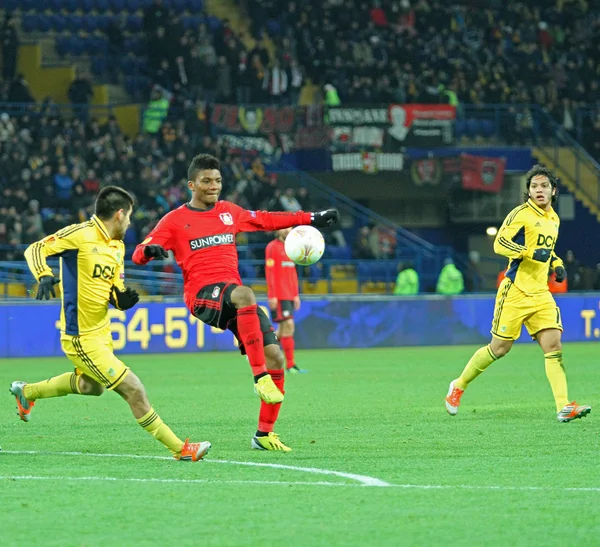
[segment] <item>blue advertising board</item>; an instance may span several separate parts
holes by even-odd
[[[299,349],[326,348],[356,348],[437,345],[480,344],[488,341],[494,301],[492,296],[473,295],[452,298],[432,296],[407,298],[356,296],[305,299],[301,308],[296,314],[296,344]],[[235,351],[237,345],[232,334],[203,324],[194,318],[181,302],[153,302],[143,303],[126,312],[109,309],[115,352],[120,353],[163,353],[178,352]],[[56,327],[60,307],[56,303],[42,304],[31,302],[0,304],[0,357],[36,357],[61,355],[59,333]],[[600,293],[587,293],[579,296],[557,296],[564,327],[563,341],[600,341]],[[519,342],[532,341],[524,330]]]

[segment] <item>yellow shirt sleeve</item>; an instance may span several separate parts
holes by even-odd
[[[556,255],[554,251],[551,254],[550,263],[550,267],[554,269],[555,268],[561,266],[559,267],[564,267],[564,264],[561,258]]]
[[[528,248],[515,242],[512,240],[520,230],[524,229],[525,214],[520,211],[515,212],[513,211],[507,216],[497,234],[494,243],[494,253],[513,259],[518,259],[527,256]]]
[[[125,275],[124,264],[125,248],[124,244],[120,244],[120,260],[114,279],[113,285],[121,291],[125,291]]]
[[[50,235],[39,241],[32,244],[26,249],[24,254],[28,265],[32,273],[37,280],[44,276],[53,276],[52,270],[48,265],[46,260],[48,256],[56,255],[65,251],[78,248],[81,235],[80,224],[76,224],[65,227],[54,234]]]

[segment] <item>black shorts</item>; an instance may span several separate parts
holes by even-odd
[[[204,323],[222,330],[230,330],[236,337],[239,343],[239,348],[242,355],[246,354],[243,343],[240,339],[237,328],[237,310],[231,301],[231,293],[239,285],[235,284],[217,283],[205,286],[198,292],[194,305],[193,313],[195,317]],[[257,311],[265,346],[279,343],[269,319],[265,312],[259,306]]]
[[[275,322],[281,322],[289,319],[293,319],[294,315],[294,304],[293,300],[278,300],[277,306],[275,309],[271,309],[272,319]]]

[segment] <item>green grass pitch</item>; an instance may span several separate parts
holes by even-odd
[[[144,381],[155,409],[177,434],[214,443],[205,462],[191,463],[159,458],[169,455],[135,423],[126,404],[110,392],[99,398],[70,397],[39,401],[28,424],[19,421],[7,388],[12,380],[36,381],[69,370],[66,358],[0,360],[0,499],[0,545],[278,545],[591,545],[600,542],[599,438],[595,415],[569,424],[558,424],[540,350],[534,343],[517,347],[470,386],[457,417],[447,416],[443,404],[449,381],[457,376],[475,347],[413,348],[362,350],[298,351],[298,361],[310,374],[287,377],[286,397],[276,432],[295,450],[288,454],[251,451],[249,442],[256,426],[258,399],[253,395],[249,368],[245,359],[233,353],[127,356],[123,358]],[[600,398],[597,344],[567,344],[564,349],[571,398],[594,405]],[[310,470],[336,471],[360,477],[315,473]],[[64,453],[114,454],[108,457]],[[288,468],[247,464],[282,464]]]

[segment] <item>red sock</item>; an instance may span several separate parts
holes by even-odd
[[[243,344],[254,376],[266,372],[266,362],[263,343],[263,334],[260,327],[260,323],[257,311],[257,304],[238,309],[237,314],[237,329],[240,340]]]
[[[286,360],[286,364],[287,370],[295,366],[294,356],[294,352],[295,344],[293,336],[284,336],[280,338],[281,345],[285,355]]]
[[[263,401],[261,401],[258,426],[258,431],[267,433],[273,431],[274,425],[278,417],[281,405],[281,403],[273,404],[268,404]],[[283,368],[278,370],[267,370],[267,373],[271,375],[274,383],[283,394],[284,392],[284,372]]]

